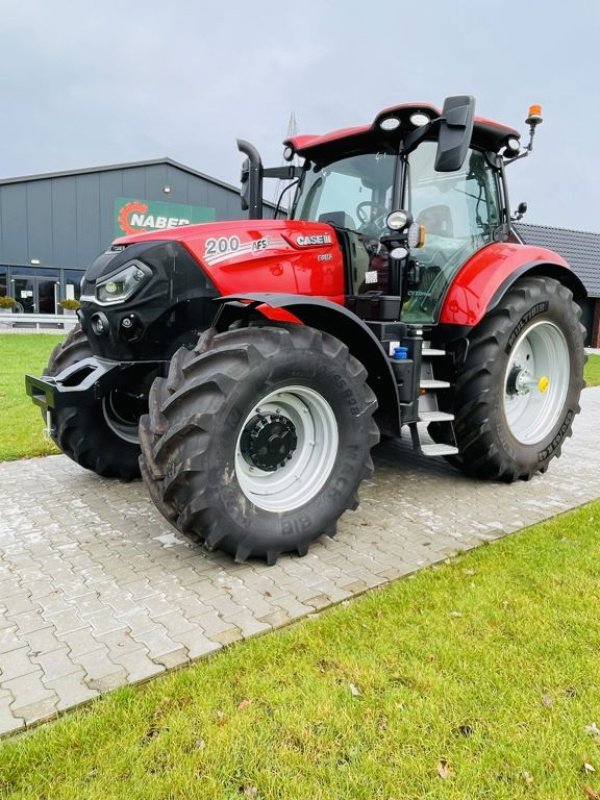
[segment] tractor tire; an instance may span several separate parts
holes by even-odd
[[[81,466],[107,478],[118,478],[127,482],[139,477],[139,444],[135,435],[135,425],[129,433],[126,427],[122,427],[122,434],[110,415],[106,398],[93,405],[60,409],[52,412],[52,438],[62,452]],[[61,373],[65,368],[94,354],[83,331],[78,324],[60,344],[54,348],[44,374],[52,377]]]
[[[581,310],[566,287],[554,279],[537,276],[518,280],[494,309],[488,313],[470,334],[466,361],[456,376],[454,399],[455,431],[459,455],[451,461],[469,475],[508,482],[518,479],[528,480],[537,472],[545,472],[551,459],[560,456],[562,443],[572,434],[572,423],[579,410],[579,397],[584,384],[584,330],[580,322]]]
[[[379,440],[378,429],[372,417],[378,403],[366,382],[366,370],[338,339],[306,326],[247,327],[215,335],[211,329],[202,335],[194,352],[181,348],[172,359],[167,379],[156,378],[151,388],[149,414],[140,418],[141,471],[153,500],[165,517],[182,532],[202,541],[210,551],[217,547],[235,556],[237,562],[259,557],[272,566],[280,553],[293,551],[304,556],[311,542],[323,533],[334,536],[338,519],[347,508],[358,507],[357,486],[374,471],[369,451]]]

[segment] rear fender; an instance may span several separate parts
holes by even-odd
[[[225,331],[234,320],[247,317],[249,312],[259,313],[267,320],[275,316],[271,310],[287,311],[298,322],[330,334],[346,344],[351,354],[363,364],[367,371],[369,385],[377,397],[378,407],[375,418],[383,434],[394,436],[400,435],[401,422],[398,389],[388,356],[378,339],[359,317],[344,307],[326,300],[300,295],[265,293],[227,296],[217,299],[223,304],[214,322],[214,327],[219,331]]]
[[[500,285],[489,302],[486,313],[494,309],[508,290],[519,278],[538,275],[553,278],[563,284],[572,292],[574,299],[578,301],[587,297],[587,291],[581,280],[571,269],[560,264],[546,262],[539,264],[527,264],[514,272]]]
[[[441,309],[439,323],[469,327],[477,325],[486,314],[496,307],[508,289],[521,277],[540,275],[555,278],[571,290],[576,300],[587,297],[587,293],[580,279],[575,275],[566,261],[558,254],[546,248],[505,242],[491,244],[474,254],[461,268],[448,290]]]

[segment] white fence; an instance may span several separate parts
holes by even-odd
[[[0,332],[51,332],[54,330],[61,329],[67,331],[72,329],[77,323],[79,318],[74,314],[43,314],[21,313],[0,313]]]

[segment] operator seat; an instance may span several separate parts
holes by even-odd
[[[421,209],[416,218],[417,223],[424,226],[426,230],[426,246],[419,257],[421,264],[419,287],[421,294],[420,298],[415,298],[414,308],[425,309],[435,292],[436,285],[438,285],[446,263],[445,251],[446,247],[451,247],[454,234],[452,215],[450,207],[444,204],[438,204]],[[438,240],[436,245],[436,236],[449,241],[443,242]]]
[[[454,234],[451,210],[447,205],[439,204],[440,205],[431,206],[424,209],[419,213],[416,219],[417,223],[424,226],[428,234],[453,238]]]

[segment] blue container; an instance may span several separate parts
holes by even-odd
[[[408,357],[408,351],[407,347],[400,346],[395,348],[394,349],[393,360],[406,360]]]

